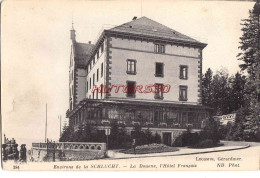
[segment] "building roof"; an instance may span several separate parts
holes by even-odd
[[[134,35],[136,35],[144,37],[157,38],[165,40],[171,40],[175,41],[179,43],[185,43],[192,44],[204,47],[207,45],[192,38],[178,32],[168,27],[148,18],[144,16],[144,17],[139,18],[115,27],[108,30],[105,30],[105,32],[120,33]],[[98,42],[94,45],[95,44],[81,43],[75,42],[75,56],[78,61],[78,64],[85,67],[88,63],[90,60],[91,55],[94,54],[94,53],[98,46]],[[103,36],[101,34],[100,38],[101,40]]]
[[[76,42],[76,55],[80,55],[78,56],[85,55],[89,55],[94,46],[93,44],[82,43]]]
[[[192,38],[178,32],[166,26],[159,23],[144,16],[138,19],[134,20],[131,21],[110,29],[107,31],[126,33],[130,34],[146,36],[155,37],[179,41],[193,43],[198,43],[203,44],[198,41]]]
[[[90,54],[95,45],[92,44],[82,43],[75,42],[74,48],[75,50],[75,56],[77,60],[79,65],[85,66],[90,59]]]

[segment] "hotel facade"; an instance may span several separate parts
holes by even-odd
[[[131,132],[135,124],[141,125],[143,129],[149,128],[152,132],[161,135],[162,142],[167,145],[171,145],[174,139],[188,127],[195,131],[199,131],[209,116],[209,108],[201,104],[202,55],[202,51],[207,45],[178,32],[146,17],[141,17],[124,24],[103,31],[95,44],[87,43],[80,43],[76,41],[76,34],[74,28],[71,29],[71,51],[69,73],[69,108],[66,113],[70,123],[76,130],[80,124],[89,123],[95,125],[98,130],[105,133],[105,129],[110,128],[111,121],[117,121],[119,125],[124,125],[127,131]]]

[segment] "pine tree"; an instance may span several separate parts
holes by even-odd
[[[246,117],[250,119],[249,120],[250,132],[256,133],[260,132],[259,130],[260,122],[260,0],[257,0],[252,10],[249,11],[249,18],[243,20],[243,26],[242,30],[243,34],[240,40],[240,48],[242,52],[238,54],[238,60],[244,61],[240,66],[242,70],[246,70],[248,74],[248,77],[245,90],[245,97],[248,109],[250,114]]]
[[[247,70],[247,72],[251,75],[255,75],[256,71],[255,68],[257,64],[259,57],[259,40],[259,34],[260,36],[259,27],[259,16],[260,12],[259,5],[259,0],[258,1],[253,8],[254,9],[249,11],[249,18],[247,19],[242,19],[243,23],[240,25],[243,25],[243,28],[241,29],[243,33],[242,37],[240,37],[240,44],[242,44],[238,47],[244,52],[239,53],[237,57],[238,57],[238,60],[242,60],[244,63],[240,65],[241,69],[243,70]]]
[[[61,142],[68,142],[73,141],[74,133],[72,126],[66,126],[66,124],[63,128],[63,131],[61,136],[59,140]]]
[[[202,103],[203,105],[212,106],[212,81],[213,73],[211,69],[209,67],[207,71],[206,72],[204,76],[203,74],[202,85]]]
[[[234,111],[235,111],[244,106],[244,94],[246,79],[246,77],[241,75],[241,74],[237,72],[235,75],[230,78],[230,82],[231,88],[230,97],[231,103],[230,101],[231,107],[231,112]]]
[[[83,125],[81,124],[80,123],[76,132],[75,132],[73,140],[76,142],[82,142],[83,140]]]
[[[249,75],[249,80],[251,80],[253,85],[255,85],[255,91],[256,92],[252,93],[252,97],[256,98],[260,103],[260,0],[257,0],[252,10],[249,11],[249,17],[248,19],[244,19],[242,24],[243,26],[242,30],[243,34],[241,38],[240,39],[240,44],[239,48],[242,52],[237,55],[238,59],[244,62],[240,65],[241,69],[247,71]]]
[[[229,85],[228,71],[226,69],[222,69],[218,71],[217,71],[215,75],[213,76],[212,85],[212,98],[213,96],[212,103],[212,107],[214,108],[214,112],[213,114],[221,115],[230,113],[230,91],[231,89]]]
[[[83,136],[82,141],[85,142],[91,142],[96,140],[94,140],[95,138],[92,133],[92,132],[94,129],[94,128],[90,123],[86,123],[83,127],[83,134],[82,134]]]

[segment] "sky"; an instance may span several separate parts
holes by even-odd
[[[203,51],[203,74],[209,67],[214,71],[223,67],[228,69],[229,73],[233,74],[239,71],[239,61],[235,58],[238,53],[239,39],[241,35],[241,19],[247,18],[254,4],[253,2],[217,1],[168,1],[164,0],[156,1],[115,1],[79,1],[58,0],[54,1],[24,0],[7,0],[2,3],[1,30],[1,101],[3,132],[10,138],[15,137],[19,144],[44,141],[45,130],[46,102],[48,106],[48,131],[47,136],[53,140],[59,139],[59,122],[58,115],[62,115],[63,122],[68,108],[69,88],[69,81],[70,35],[70,31],[73,18],[77,42],[95,41],[104,25],[115,26],[131,21],[134,16],[140,17],[145,16],[191,37],[207,43],[208,45]]]

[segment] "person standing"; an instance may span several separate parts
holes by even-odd
[[[136,153],[136,139],[133,139],[133,143],[132,144],[134,152],[135,155]]]

